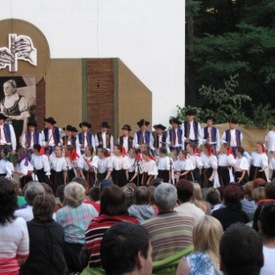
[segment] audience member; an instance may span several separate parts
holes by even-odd
[[[221,201],[220,193],[218,189],[214,188],[209,188],[207,191],[206,196],[206,200],[211,206],[211,213],[216,210],[220,208],[222,204]]]
[[[252,197],[256,205],[261,199],[262,201],[265,197],[265,187],[261,186],[261,187],[256,188],[252,190]]]
[[[252,197],[252,193],[253,187],[254,186],[253,181],[249,181],[251,182],[247,182],[244,186],[244,199],[241,200],[241,208],[247,215],[249,219],[249,221],[252,221],[254,213],[256,209],[256,204]]]
[[[100,190],[99,186],[94,186],[92,187],[91,187],[88,193],[89,197],[89,199],[85,200],[84,199],[84,203],[86,203],[90,204],[96,209],[99,214],[100,212]]]
[[[122,190],[125,195],[126,199],[126,203],[128,208],[134,203],[134,194],[137,187],[134,183],[127,183],[127,184],[121,187]]]

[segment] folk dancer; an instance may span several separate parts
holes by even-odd
[[[80,123],[79,126],[81,128],[81,132],[77,134],[76,143],[76,150],[78,155],[80,156],[84,154],[84,151],[87,146],[92,146],[95,152],[96,148],[95,138],[94,136],[90,131],[93,125],[88,122],[84,121]]]
[[[141,129],[137,131],[134,136],[133,145],[134,148],[139,149],[142,143],[143,144],[147,144],[147,145],[149,149],[152,154],[154,153],[154,139],[152,133],[146,128],[149,126],[150,122],[145,120],[146,119],[142,119],[136,123],[139,127]]]
[[[204,144],[206,143],[211,145],[212,147],[213,152],[211,153],[216,154],[220,149],[220,137],[219,130],[215,127],[213,126],[214,122],[214,117],[212,116],[207,116],[205,119],[205,123],[208,125],[202,129],[202,134],[201,132],[202,139],[202,143]]]
[[[273,152],[275,152],[275,122],[272,123],[272,127],[271,129],[268,133],[265,138],[265,143],[267,150],[267,152],[269,159],[273,157]]]
[[[137,186],[139,183],[139,176],[141,161],[139,157],[140,154],[137,149],[132,148],[128,151],[127,158],[129,164],[129,168],[128,170],[129,180],[127,181],[135,183]]]
[[[106,123],[105,121],[101,123],[100,128],[100,132],[98,132],[95,136],[95,141],[96,147],[100,145],[102,145],[102,147],[106,149],[112,154],[114,145],[114,140],[113,135],[109,133],[110,126],[107,121]]]
[[[233,118],[229,120],[229,129],[226,130],[223,134],[221,138],[222,145],[224,143],[228,143],[233,153],[234,157],[236,157],[237,156],[236,151],[237,147],[241,147],[242,142],[243,138],[243,134],[242,134],[241,130],[237,129],[237,123],[238,123],[237,119]]]
[[[267,168],[269,167],[268,162],[268,158],[265,152],[265,148],[263,143],[259,142],[256,145],[256,150],[251,156],[252,158],[251,163],[249,176],[249,180],[254,180],[257,178],[261,178],[265,180],[266,182],[268,181]]]
[[[245,152],[243,147],[238,147],[237,150],[237,156],[236,161],[234,165],[234,176],[235,182],[240,184],[241,185],[245,185],[248,181],[248,174],[250,166],[250,164],[247,158],[247,157],[244,156],[244,152]]]
[[[9,157],[10,153],[8,149],[7,148],[3,148],[0,153],[1,158],[0,161],[0,177],[4,177],[11,180],[13,175],[14,170],[14,166],[12,162],[10,160],[9,162]]]
[[[131,129],[132,130],[130,125],[126,124],[121,128],[122,130],[122,137],[121,135],[118,139],[118,144],[119,144],[124,148],[125,152],[128,152],[133,146],[133,138],[134,137],[130,136]]]
[[[171,171],[170,162],[170,157],[167,156],[167,150],[165,147],[161,147],[160,149],[159,147],[159,154],[157,158],[157,162],[156,162],[158,170],[158,178],[164,179],[163,180],[163,182],[170,182],[171,178],[171,176],[170,169]]]
[[[141,175],[142,173],[141,185],[149,185],[152,180],[158,175],[158,172],[156,162],[154,158],[149,152],[150,151],[143,151],[142,154],[142,158],[143,160],[141,166]]]
[[[6,122],[7,117],[2,113],[0,113],[0,150],[4,149],[5,148],[9,150],[14,155],[16,152],[16,148],[17,144],[16,142],[16,138],[13,126],[11,124],[7,123]]]
[[[103,148],[100,146],[97,147],[97,152],[98,160],[96,174],[97,181],[99,184],[102,180],[106,179],[108,170],[108,165],[110,158],[110,154],[107,149]]]
[[[170,151],[171,152],[175,152],[178,154],[184,147],[184,138],[183,131],[179,126],[181,123],[178,119],[173,117],[173,118],[170,119],[169,122],[170,123],[172,128],[170,128],[167,132],[167,137],[166,142],[169,147]]]
[[[60,128],[55,126],[56,122],[53,117],[49,117],[44,119],[45,123],[45,127],[42,131],[41,133],[42,137],[42,146],[46,147],[45,148],[45,152],[48,156],[52,154],[55,149],[56,146],[61,146],[62,144],[62,135],[61,130]]]
[[[76,138],[77,140],[76,133],[78,132],[76,128],[77,127],[75,127],[71,125],[67,125],[67,126],[63,128],[63,131],[65,131],[65,135],[62,138],[62,143],[64,147],[68,145],[72,145],[75,150],[76,148]]]
[[[169,149],[166,143],[167,136],[166,127],[161,124],[158,124],[153,126],[153,127],[155,130],[155,132],[153,133],[154,141],[154,151],[157,156],[159,154],[159,150],[161,147],[165,147],[167,151],[167,153]]]
[[[74,149],[73,145],[67,145],[65,148],[65,157],[67,165],[67,183],[69,183],[77,176],[78,172],[77,170],[78,166],[78,162],[79,156],[76,152],[75,147]]]
[[[269,164],[269,179],[270,181],[274,179],[275,177],[275,151],[274,151],[271,158],[270,157]]]

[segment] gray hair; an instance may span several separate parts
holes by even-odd
[[[65,203],[69,206],[73,207],[77,207],[83,202],[85,195],[85,188],[80,184],[76,182],[71,182],[65,187],[64,192]]]
[[[38,182],[31,182],[33,183],[29,184],[24,192],[24,197],[28,205],[32,205],[34,200],[37,195],[43,195],[45,194],[45,190],[43,186]]]
[[[163,210],[169,210],[173,209],[177,201],[177,189],[172,184],[168,183],[162,183],[155,189],[154,196],[155,200],[158,207]]]

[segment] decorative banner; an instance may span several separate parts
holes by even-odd
[[[34,48],[33,43],[31,38],[25,35],[9,34],[9,48],[5,47],[1,47],[0,50],[0,70],[9,67],[9,72],[17,72],[18,70],[18,60],[21,60],[29,62],[32,66],[37,66],[37,50],[38,49]]]

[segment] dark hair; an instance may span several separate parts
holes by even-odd
[[[264,204],[261,208],[259,219],[259,220],[261,223],[261,229],[264,236],[265,237],[268,239],[274,239],[275,237],[275,202],[271,203],[268,203]]]
[[[14,213],[18,206],[17,205],[17,196],[13,183],[9,180],[3,177],[0,177],[0,224],[3,225],[7,222],[11,222],[14,218]]]
[[[103,237],[101,244],[101,258],[103,267],[107,275],[115,275],[122,274],[133,271],[137,266],[136,259],[139,252],[143,255],[146,260],[148,256],[149,245],[150,245],[148,233],[142,226],[126,222],[119,222],[106,231]]]
[[[71,182],[75,182],[81,184],[85,189],[86,187],[86,182],[85,178],[81,177],[77,176],[79,177],[74,177],[71,181]]]
[[[220,203],[221,202],[220,199],[220,194],[218,190],[214,188],[209,188],[206,195],[206,201],[210,203],[213,206]]]
[[[39,152],[41,148],[41,145],[39,144],[35,144],[34,143],[33,148]]]
[[[94,152],[94,147],[90,145],[88,145],[87,144],[86,149],[87,147],[91,154],[95,153]]]
[[[260,269],[263,265],[263,255],[262,240],[260,236],[255,230],[248,226],[240,223],[237,223],[232,225],[226,230],[221,239],[220,244],[221,269],[225,274],[232,275],[241,275],[245,274],[254,275],[259,274]]]
[[[46,195],[40,195],[36,196],[33,202],[33,212],[34,218],[38,219],[40,221],[48,221],[52,219],[52,216],[54,212],[55,204],[55,200],[54,196],[49,194],[44,194]]]
[[[268,183],[265,187],[265,194],[267,199],[275,199],[275,179],[272,180],[272,181]]]
[[[184,179],[180,179],[176,184],[176,187],[179,201],[182,203],[189,201],[190,199],[193,195],[194,186],[193,186],[192,182],[189,181]]]
[[[135,191],[134,200],[135,204],[141,205],[142,204],[148,204],[149,202],[149,192],[148,187],[145,186],[142,186],[138,187]]]
[[[95,201],[99,201],[100,199],[100,190],[99,186],[92,186],[94,187],[90,188],[89,192],[89,196],[91,200]]]
[[[56,190],[56,194],[55,194],[59,199],[62,204],[64,203],[64,195],[65,185],[62,185],[58,186]]]
[[[114,145],[114,147],[115,147],[120,151],[122,151],[122,145],[121,145],[117,143],[117,144]]]
[[[126,215],[128,214],[126,202],[125,195],[121,189],[117,186],[113,184],[107,186],[102,190],[101,199],[101,203],[100,214],[106,214],[111,216],[120,215]]]
[[[159,153],[166,154],[167,154],[167,149],[164,147],[160,147],[159,149]]]
[[[238,152],[243,156],[244,152],[244,148],[242,147],[237,147]]]
[[[227,206],[239,206],[242,196],[242,192],[239,186],[233,184],[229,184],[225,189],[223,194],[224,196],[224,204]]]

